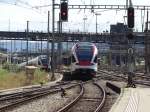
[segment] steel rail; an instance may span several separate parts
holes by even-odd
[[[55,89],[57,90],[53,90],[43,91],[45,92],[41,91],[41,93],[35,95],[30,97],[31,98],[25,98],[17,100],[16,102],[10,103],[1,107],[0,106],[0,111],[4,111],[11,108],[15,107],[16,105],[23,104],[29,101],[42,97],[53,93],[61,91],[61,89]],[[80,85],[78,84],[79,83],[75,84],[65,88],[66,89],[72,88],[72,87]]]
[[[99,112],[103,107],[105,103],[106,99],[106,93],[104,88],[98,84],[94,82],[93,84],[96,85],[100,90],[101,88],[102,94],[102,100],[98,107],[97,108],[94,112]]]
[[[116,75],[113,73],[109,73],[105,71],[101,70],[100,69],[99,74],[101,72],[106,74],[112,78],[112,76],[115,76],[115,77],[124,79],[125,81],[129,80],[125,77]],[[136,84],[140,84],[143,85],[150,86],[150,81],[146,81],[140,80],[142,81],[138,80],[134,80],[132,81]],[[141,76],[142,77],[150,79],[149,78],[149,76]],[[137,76],[139,77],[140,77],[140,76]],[[114,75],[112,75],[112,74],[113,74]],[[98,75],[98,77],[99,77],[99,76]]]
[[[62,90],[58,89],[54,91],[50,91],[43,93],[41,93],[37,95],[33,96],[29,98],[25,98],[15,101],[17,102],[10,103],[7,105],[0,107],[0,111],[6,111],[6,110],[16,106],[16,105],[23,104],[27,102],[35,99],[38,98],[45,96],[51,93],[51,94],[55,92],[61,91]]]
[[[57,111],[58,112],[65,112],[71,108],[73,106],[75,106],[73,105],[79,101],[77,100],[81,100],[79,99],[83,96],[84,92],[84,89],[81,85],[81,89],[82,89],[79,95],[71,102],[64,107]],[[102,92],[102,98],[101,102],[94,112],[99,112],[103,107],[105,103],[106,97],[106,93],[103,87],[98,84],[94,82],[93,84],[97,86]],[[101,99],[101,98],[100,97],[100,99]]]
[[[109,73],[105,71],[101,70],[99,70],[98,73],[104,73],[108,75],[106,76],[110,76],[112,79],[113,77],[112,76],[114,76],[118,78],[120,78],[126,81],[127,81],[127,78],[122,76],[117,75],[113,73]],[[96,77],[100,77],[102,76],[98,76]]]
[[[35,90],[21,91],[7,94],[4,94],[0,95],[0,101],[7,100],[8,99],[12,99],[10,98],[15,99],[17,97],[19,97],[17,96],[22,97],[23,95],[23,97],[27,95],[25,94],[30,94],[30,93],[44,91],[50,89],[54,89],[58,87],[64,85],[66,85],[71,82],[66,82],[64,83],[52,86],[47,87],[35,88],[37,89],[30,87],[32,88],[22,88],[25,89],[33,89]],[[19,95],[20,95],[20,96],[19,96]]]
[[[75,103],[79,101],[79,99],[83,96],[84,92],[84,89],[82,84],[80,84],[81,91],[79,95],[71,102],[62,108],[57,111],[58,112],[65,112],[72,107]]]

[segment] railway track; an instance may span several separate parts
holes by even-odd
[[[101,74],[96,77],[98,78],[107,80],[116,81],[122,81],[127,82],[128,78],[127,75],[117,73],[113,72],[110,72],[109,70],[109,72],[105,70],[106,71],[100,70],[99,69],[98,74]],[[134,79],[133,80],[135,84],[146,85],[146,86],[150,86],[150,76],[143,75],[136,73]]]
[[[92,83],[92,81],[89,81],[85,82],[66,82],[58,84],[55,85],[50,87],[46,86],[38,88],[25,89],[24,91],[7,94],[0,94],[0,111],[10,110],[15,107],[19,106],[23,104],[28,103],[35,100],[47,95],[49,95],[56,92],[56,93],[61,92],[61,91],[60,87],[65,88],[65,89],[77,86],[77,84],[79,88],[80,86],[81,92],[75,95],[79,97],[76,97],[76,99],[74,94],[74,97],[70,96],[69,97],[73,98],[70,98],[75,100],[67,100],[71,103],[61,101],[63,105],[63,108],[59,109],[62,105],[56,107],[56,110],[52,112],[74,112],[92,112],[98,112],[103,107],[105,100],[106,94],[107,93],[103,92],[102,91],[97,83]],[[97,73],[102,74],[96,77],[98,78],[94,79],[94,81],[98,82],[99,79],[115,80],[119,81],[123,79],[125,81],[127,77],[122,77],[122,75],[118,74],[117,74],[114,72],[109,71],[109,72],[101,70]],[[143,82],[138,82],[141,83],[145,83]],[[101,105],[100,102],[103,102]],[[73,84],[72,86],[69,84]],[[145,82],[148,83],[148,82],[149,81]],[[68,98],[68,95],[67,97],[65,98]],[[93,96],[96,95],[95,97]],[[104,89],[102,90],[104,91]],[[103,97],[104,95],[105,97]],[[88,85],[90,86],[87,86]],[[65,105],[67,106],[64,106]]]
[[[25,91],[7,94],[0,94],[0,111],[10,110],[14,110],[12,111],[15,112],[15,110],[23,110],[20,108],[24,108],[27,107],[28,109],[28,105],[33,105],[36,103],[30,103],[33,102],[40,101],[41,103],[44,98],[40,99],[42,98],[41,97],[49,96],[49,94],[51,98],[49,102],[52,102],[49,104],[53,104],[53,102],[55,102],[55,106],[53,108],[53,105],[49,106],[50,112],[74,112],[92,112],[98,112],[103,106],[105,101],[106,95],[105,91],[96,83],[92,83],[93,81],[98,82],[100,80],[95,80],[95,79],[92,81],[82,82],[68,82],[57,84],[51,87],[45,87],[30,89],[25,89]],[[68,90],[72,93],[62,98],[59,97],[62,91],[61,91],[60,87],[64,88],[65,90],[71,88],[71,85],[69,84],[73,84],[72,87],[72,91]],[[76,92],[72,92],[73,91],[75,86],[79,86],[77,88],[78,91]],[[34,110],[41,111],[42,109],[36,110],[39,108],[35,108],[35,106],[34,105]],[[79,89],[81,89],[81,92],[79,93]],[[57,95],[54,95],[56,91]],[[29,107],[28,111],[29,111],[31,110]],[[23,112],[27,112],[27,111],[23,111]],[[40,103],[37,104],[40,105]],[[31,111],[34,112],[36,111]],[[57,101],[57,105],[56,103]]]
[[[37,88],[33,87],[26,89],[26,88],[21,91],[11,93],[3,94],[0,95],[0,104],[3,105],[4,105],[4,102],[10,103],[8,102],[14,102],[19,99],[19,100],[22,99],[29,98],[36,95],[41,94],[48,91],[55,91],[56,89],[59,90],[59,87],[64,85],[64,86],[70,83],[71,82],[64,82],[64,83],[53,85],[55,86],[42,86]]]
[[[119,80],[124,81],[126,82],[127,80],[127,76],[122,74],[119,74],[114,72],[110,72],[102,70],[99,70],[97,73],[101,75],[97,75],[96,78],[100,79],[98,78],[102,79],[116,81],[121,81]]]
[[[95,112],[99,112],[102,108],[105,102],[106,96],[105,90],[98,84],[96,83],[87,83],[85,84],[80,84],[81,91],[79,95],[71,102],[69,103],[65,106],[57,111],[58,112],[91,112],[91,111]]]
[[[20,94],[20,95],[25,93],[28,92],[39,91],[45,88],[49,88],[50,89],[59,87],[57,86],[66,85],[70,83],[69,81],[67,82],[58,82],[54,85],[44,85],[40,86],[42,85],[35,86],[23,87],[9,90],[1,91],[0,92],[0,98],[7,96],[8,98],[8,96],[12,96]]]
[[[62,88],[61,90],[62,86],[64,89],[69,89],[79,85],[78,83],[70,83],[69,81],[69,83],[54,85],[56,86],[48,87],[40,88],[32,90],[21,92],[1,95],[0,98],[0,111],[5,112],[7,110],[11,110],[13,108],[18,106],[29,102],[42,97],[46,96],[50,94],[59,93],[57,92],[62,92]]]

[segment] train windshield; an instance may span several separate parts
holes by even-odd
[[[43,59],[45,58],[41,59],[41,61],[43,65],[47,65],[48,63],[47,59]]]
[[[93,54],[93,46],[78,46],[77,51],[77,55],[80,62],[80,60],[83,61],[91,61]]]
[[[92,51],[93,49],[93,44],[92,43],[84,42],[80,42],[80,43],[76,45],[76,46],[79,52],[80,51]]]
[[[48,63],[47,56],[43,55],[40,57],[41,64],[44,65],[48,65]]]

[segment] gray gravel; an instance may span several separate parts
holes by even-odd
[[[60,108],[64,105],[69,102],[77,96],[79,92],[79,87],[77,87],[69,90],[65,90],[67,91],[67,95],[64,97],[63,98],[61,97],[61,93],[54,94],[50,94],[49,96],[44,97],[40,99],[35,100],[24,105],[22,105],[13,109],[13,110],[7,112],[54,112]]]
[[[120,95],[116,93],[110,89],[111,88],[106,87],[106,81],[102,80],[98,80],[97,82],[103,86],[105,88],[106,92],[110,94],[107,94],[105,104],[102,110],[100,111],[103,112],[109,112],[109,111],[119,96]],[[125,83],[124,82],[120,83],[122,82],[116,82],[116,85],[120,87],[124,87]]]
[[[76,104],[69,110],[67,111],[70,112],[93,112],[93,109],[94,111],[97,107],[99,103],[97,99],[97,98],[101,98],[101,91],[96,87],[98,86],[96,86],[91,83],[89,84],[85,84],[84,89],[85,87],[85,93],[80,101]],[[94,97],[94,102],[93,100]]]

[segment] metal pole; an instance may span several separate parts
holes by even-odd
[[[85,17],[83,18],[84,22],[84,34],[86,32],[85,29],[85,20],[87,20],[87,18]]]
[[[52,81],[54,78],[54,35],[55,23],[54,24],[55,20],[54,22],[55,18],[55,9],[54,4],[55,6],[55,0],[52,0],[52,51],[51,55],[52,53],[51,57],[51,61],[52,75]]]
[[[145,32],[146,32],[145,41],[145,72],[148,73],[149,73],[149,69],[148,66],[149,66],[148,63],[148,59],[149,61],[148,56],[148,34],[147,36],[148,28],[148,10],[147,13],[147,18]]]
[[[8,57],[7,62],[10,62],[11,64],[11,59],[12,51],[10,54],[10,58],[8,54]],[[9,23],[8,26],[8,30],[10,33],[10,17],[8,23]],[[12,41],[12,40],[11,39],[11,41]],[[6,43],[6,45],[7,45],[7,44]],[[6,48],[7,50],[7,47]]]
[[[85,17],[84,19],[84,33],[85,31]]]
[[[97,20],[97,16],[102,14],[99,13],[94,14],[96,15],[96,35],[98,31],[97,25],[98,27]]]
[[[26,65],[28,65],[28,39],[29,27],[29,21],[27,21],[27,26],[26,37],[27,41],[26,46],[26,63],[27,61]]]
[[[9,55],[7,60],[9,63],[9,60],[11,64],[11,60],[12,52],[10,54],[10,58]],[[8,30],[10,33],[10,18],[9,18]],[[12,40],[11,39],[11,41],[12,41]],[[7,50],[7,47],[6,48]]]
[[[49,61],[50,63],[49,54],[49,38],[50,40],[49,31],[49,17],[50,13],[49,15],[50,12],[48,10],[48,23],[47,30],[48,34],[47,43],[47,57],[48,65],[48,70],[49,68],[49,63],[50,65]]]
[[[60,58],[62,58],[61,54],[62,56],[62,46],[61,39],[59,37],[58,48],[58,64],[61,65],[62,59]],[[58,32],[61,37],[62,29],[62,22],[60,18],[60,13],[59,15],[58,28]]]
[[[119,52],[120,50],[119,55],[120,67],[121,69],[122,65],[122,63],[121,60],[122,62],[121,57],[121,49],[122,51],[121,47],[121,43],[119,46]]]
[[[22,48],[22,39],[21,42],[21,51],[20,49],[21,53],[23,51]],[[23,57],[21,57],[21,62],[23,62]]]
[[[12,47],[12,41],[14,40],[11,40],[11,52],[10,59],[10,63],[12,63],[12,49],[13,45]]]
[[[99,14],[95,14],[96,16],[96,35],[97,33],[97,15]]]
[[[126,8],[128,8],[128,0],[126,0]]]
[[[43,43],[42,42],[42,36],[41,39],[41,56],[43,51],[42,50]]]
[[[133,81],[135,67],[135,63],[134,54],[134,50],[132,44],[133,46],[133,44],[132,40],[128,40],[128,82],[127,87],[135,87],[135,85]]]

